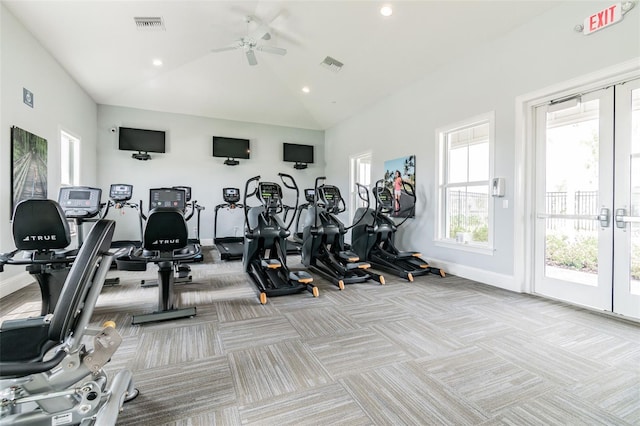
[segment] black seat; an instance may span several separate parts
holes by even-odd
[[[102,220],[97,223],[92,230],[87,241],[80,250],[70,270],[61,292],[53,315],[26,319],[5,321],[0,329],[0,376],[21,376],[46,371],[52,368],[51,364],[56,365],[65,354],[62,350],[50,361],[43,361],[46,352],[53,347],[62,343],[74,330],[79,314],[83,311],[85,299],[92,283],[92,279],[96,269],[97,260],[109,247],[115,227],[115,222]]]
[[[41,316],[53,312],[68,273],[70,265],[74,258],[75,252],[71,250],[63,250],[71,244],[71,237],[68,222],[59,204],[53,200],[45,199],[29,199],[21,202],[16,206],[12,220],[12,227],[14,242],[17,249],[28,252],[30,261],[18,262],[27,264],[26,270],[35,278],[39,285],[42,297]]]
[[[186,222],[182,213],[180,210],[171,208],[155,208],[149,214],[145,229],[143,241],[143,248],[148,251],[155,251],[163,253],[168,253],[178,249],[182,249],[186,247],[188,243],[188,230]]]
[[[53,200],[45,199],[29,199],[21,202],[16,206],[12,220],[13,236],[17,248],[26,251],[49,251],[63,249],[71,244],[70,231],[67,220],[59,204]]]
[[[73,419],[74,424],[114,424],[125,400],[136,396],[131,370],[122,369],[114,376],[111,386],[107,386],[109,381],[103,367],[110,360],[122,341],[113,324],[106,324],[102,330],[88,327],[113,256],[108,251],[115,228],[115,222],[110,220],[99,220],[94,226],[78,253],[65,281],[53,314],[25,319],[5,320],[0,328],[0,392],[3,396],[3,408],[0,412],[0,424],[59,424],[59,419]],[[85,336],[93,336],[93,346],[86,346]]]
[[[144,232],[141,257],[158,265],[158,284],[159,290],[157,311],[149,314],[135,315],[132,322],[134,324],[195,316],[197,308],[191,307],[178,309],[174,302],[174,267],[181,261],[190,260],[201,254],[200,245],[188,242],[188,228],[182,210],[162,207],[151,210],[148,216]]]

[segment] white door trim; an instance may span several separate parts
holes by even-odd
[[[534,184],[535,174],[535,135],[534,122],[535,106],[552,100],[595,89],[629,79],[640,75],[640,57],[635,59],[529,93],[516,97],[515,106],[514,205],[514,275],[516,286],[524,293],[533,293],[534,263],[534,222],[535,200]]]

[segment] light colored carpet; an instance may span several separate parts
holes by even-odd
[[[221,262],[215,249],[205,249],[205,262],[191,264],[193,282],[176,286],[176,295],[182,306],[198,306],[195,318],[131,326],[131,316],[155,310],[158,288],[140,288],[140,279],[155,279],[155,266],[149,265],[147,272],[109,272],[121,278],[121,285],[103,289],[93,319],[98,322],[113,318],[125,340],[106,369],[111,375],[124,366],[132,369],[141,396],[126,405],[118,425],[468,425],[640,425],[640,325],[533,296],[517,294],[452,276],[444,278],[434,275],[419,277],[412,283],[385,274],[387,284],[369,283],[349,285],[342,291],[321,278],[314,279],[321,292],[317,299],[306,293],[268,299],[268,305],[260,306],[254,286],[242,270],[241,261]],[[1,319],[38,314],[40,296],[35,284],[0,300]],[[300,267],[299,258],[290,257],[290,265]]]

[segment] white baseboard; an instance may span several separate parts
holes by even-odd
[[[480,269],[463,265],[430,258],[430,265],[444,270],[446,273],[482,283],[514,292],[522,293],[523,290],[513,275],[506,275]]]
[[[30,276],[30,274],[25,271],[0,281],[0,298],[4,297],[14,292],[31,284],[36,281]]]

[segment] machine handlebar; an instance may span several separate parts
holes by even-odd
[[[296,193],[295,198],[296,201],[295,206],[293,209],[294,213],[291,217],[291,219],[286,226],[286,230],[289,230],[293,223],[295,219],[295,212],[297,211],[299,203],[299,188],[295,180],[291,175],[283,173],[278,173],[278,175],[281,179],[283,185],[289,189],[295,190]],[[286,221],[286,217],[289,210],[285,210],[284,218]],[[291,209],[290,205],[285,207]],[[288,179],[290,183],[287,182]]]

